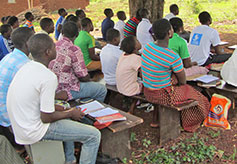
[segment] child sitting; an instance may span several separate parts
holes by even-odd
[[[102,71],[104,75],[104,79],[106,83],[107,84],[112,85],[116,85],[116,69],[118,61],[123,51],[121,51],[118,45],[119,45],[120,41],[120,34],[118,30],[112,28],[107,31],[107,33],[106,37],[108,44],[104,47],[103,47],[101,52],[100,55],[101,63],[102,67]]]
[[[112,18],[114,14],[113,13],[112,9],[108,8],[107,7],[104,11],[104,13],[106,16],[106,17],[103,21],[101,27],[103,38],[106,42],[106,34],[107,30],[114,27],[114,23],[111,19],[111,16]]]
[[[124,22],[126,19],[126,15],[124,11],[118,11],[117,14],[117,16],[119,20],[115,25],[114,28],[118,30],[120,33],[120,44],[124,38],[124,30],[125,22]]]
[[[183,22],[180,18],[176,17],[170,19],[170,24],[172,25],[174,32],[173,36],[170,40],[169,38],[169,43],[168,47],[174,51],[179,55],[182,60],[185,70],[186,76],[191,76],[197,74],[205,74],[209,71],[204,67],[201,67],[197,66],[197,62],[191,62],[190,54],[189,53],[186,40],[185,40],[178,35],[183,32]]]
[[[7,24],[11,25],[13,29],[15,29],[19,27],[19,21],[17,17],[16,16],[12,16],[8,19],[8,23]]]
[[[6,55],[11,52],[13,51],[14,47],[14,46],[10,38],[12,32],[12,28],[11,25],[5,24],[1,26],[0,29],[1,34],[0,37],[0,60]]]
[[[60,16],[57,21],[55,27],[55,38],[57,41],[60,34],[61,28],[62,30],[62,25],[64,21],[67,14],[68,14],[64,8],[60,8],[58,11],[58,13]]]
[[[31,29],[35,32],[34,27],[32,21],[34,20],[34,16],[31,12],[27,12],[26,14],[25,12],[25,17],[26,21],[24,25],[23,26],[23,27],[27,27]]]
[[[121,55],[121,56],[118,63],[116,71],[116,77],[117,87],[118,91],[124,95],[128,96],[132,96],[138,94],[140,94],[142,90],[142,84],[138,82],[138,73],[140,69],[141,65],[141,57],[139,54],[139,50],[141,49],[141,45],[135,36],[129,36],[123,40],[121,44],[121,48],[125,53]]]
[[[165,16],[165,19],[170,20],[172,18],[176,17],[179,13],[179,9],[177,5],[178,4],[174,4],[170,5],[170,13]]]
[[[43,18],[42,20],[41,18],[40,25],[40,26],[42,30],[40,33],[42,33],[49,34],[54,32],[54,23],[52,19],[50,18]]]
[[[81,9],[77,10],[76,9],[75,15],[79,18],[80,22],[83,18],[87,17],[86,16],[85,12]]]

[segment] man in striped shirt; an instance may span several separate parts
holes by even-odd
[[[139,11],[142,9],[138,9],[136,13],[136,17],[133,17],[130,19],[128,21],[125,25],[124,30],[124,38],[125,38],[131,35],[136,36],[136,29],[142,18],[141,17],[139,13]]]

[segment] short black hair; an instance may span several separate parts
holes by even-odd
[[[26,12],[25,15],[25,19],[27,19],[27,20],[32,16],[34,15],[30,12]]]
[[[30,39],[29,39],[27,43],[28,47],[30,53],[32,54],[33,58],[40,58],[43,53],[47,50],[51,48],[54,44],[53,40],[52,39],[49,35],[41,33],[33,35]]]
[[[106,35],[106,39],[108,42],[112,42],[114,38],[120,37],[120,32],[117,30],[113,28],[111,28],[107,30]]]
[[[125,12],[123,11],[118,11],[117,14],[118,19],[121,20],[125,14]]]
[[[8,32],[11,28],[11,25],[7,24],[2,24],[4,25],[1,25],[0,29],[0,33],[3,35]]]
[[[15,16],[11,16],[8,21],[8,24],[12,26],[18,21],[18,18]]]
[[[140,20],[141,19],[140,12],[140,10],[143,8],[139,8],[136,12],[136,18]]]
[[[183,27],[183,23],[182,19],[181,19],[177,17],[173,17],[175,18],[171,18],[169,21],[172,26],[174,30],[174,32],[178,32],[181,27]]]
[[[13,31],[11,37],[13,43],[15,48],[21,49],[27,42],[29,38],[33,35],[34,35],[34,34],[33,30],[27,27],[20,27],[14,30]]]
[[[84,18],[81,20],[81,24],[82,28],[88,27],[86,26],[91,23],[92,23],[91,19],[89,18]]]
[[[139,10],[139,14],[141,17],[142,18],[148,17],[146,16],[150,13],[149,12],[147,9],[143,8]]]
[[[111,12],[113,12],[111,8],[107,8],[104,10],[104,14],[108,17]]]
[[[171,28],[171,26],[168,20],[166,19],[160,19],[156,21],[155,21],[152,26],[152,30],[156,38],[156,39],[161,40],[165,39],[165,38],[168,33],[168,32]]]
[[[200,22],[202,23],[200,24],[204,24],[208,22],[209,20],[210,22],[211,17],[209,13],[206,11],[204,11],[200,13],[198,17]]]
[[[65,22],[67,23],[63,24],[62,30],[62,34],[66,37],[71,38],[78,36],[78,32],[79,34],[78,29],[78,28],[76,24],[77,23],[75,23],[71,21],[68,21],[70,22]]]
[[[64,12],[66,12],[66,10],[64,8],[60,8],[58,11],[59,16],[60,15]]]
[[[179,10],[178,6],[176,5],[178,4],[174,4],[170,5],[170,12],[173,13]]]
[[[52,24],[54,23],[52,19],[47,17],[40,20],[40,25],[41,29],[43,29],[44,30]]]
[[[80,20],[79,19],[77,16],[70,14],[65,20],[65,22],[71,21],[75,23],[76,23]]]
[[[7,21],[8,21],[8,19],[12,16],[5,16],[7,17],[3,17],[2,16],[1,21],[3,24]]]
[[[125,38],[124,38],[122,42],[121,43],[120,49],[124,51],[124,52],[128,54],[132,54],[135,49],[136,40],[134,39],[137,37],[133,36],[129,36]]]
[[[76,9],[75,13],[77,17],[83,13],[85,12],[81,9],[77,10]]]

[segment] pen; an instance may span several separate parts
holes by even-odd
[[[88,109],[86,108],[81,111],[84,112]]]

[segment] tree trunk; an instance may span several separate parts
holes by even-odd
[[[158,19],[163,18],[164,2],[164,0],[129,0],[129,4],[130,14],[131,17],[136,15],[136,11],[140,8],[144,8],[148,9],[151,13],[151,22],[153,22]]]

